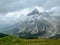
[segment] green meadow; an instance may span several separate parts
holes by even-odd
[[[11,36],[6,36],[2,38],[0,38],[0,45],[60,45],[60,39],[42,39],[44,38],[36,39],[28,39],[18,38]]]

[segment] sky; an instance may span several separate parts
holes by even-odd
[[[36,6],[42,6],[43,8],[48,9],[55,6],[60,6],[60,0],[0,0],[0,13],[5,13],[9,11],[11,12],[12,11],[19,10],[24,8],[28,8]]]
[[[58,11],[60,9],[60,0],[0,0],[0,29],[3,29],[3,28],[10,26],[20,21],[19,20],[22,18],[22,16],[21,17],[18,16],[23,15],[30,11],[30,9],[25,9],[25,8],[31,8],[31,7],[35,7],[36,6],[42,7],[44,9],[50,10],[51,9],[54,10],[54,11],[58,9],[56,7],[59,7]],[[22,9],[24,9],[23,11]],[[54,7],[54,8],[53,8]],[[22,10],[22,11],[21,10]],[[59,12],[60,13],[60,12]],[[18,17],[19,17],[19,18]]]

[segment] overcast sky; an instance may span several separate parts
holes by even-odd
[[[46,9],[56,6],[60,6],[60,0],[0,0],[0,13],[4,13],[9,11],[13,11],[18,10],[23,8],[27,8],[37,6],[41,6]]]

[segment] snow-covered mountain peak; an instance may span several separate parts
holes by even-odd
[[[36,6],[35,9],[37,9],[40,13],[45,11],[43,8],[43,7]]]
[[[39,14],[40,13],[38,9],[37,11],[36,7],[35,9],[31,11],[28,15],[30,16],[31,15]]]

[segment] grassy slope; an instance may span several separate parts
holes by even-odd
[[[0,38],[0,45],[60,45],[60,39],[23,39],[10,36],[5,36],[7,37]]]

